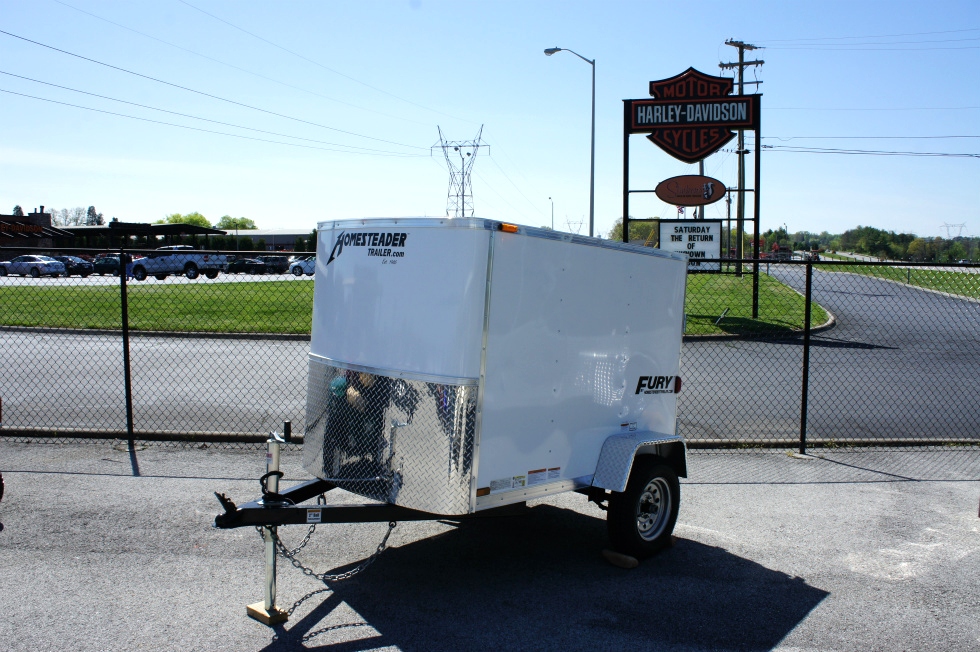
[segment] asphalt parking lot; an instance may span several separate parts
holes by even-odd
[[[301,649],[359,650],[518,649],[555,650],[980,650],[980,450],[844,452],[800,459],[782,453],[692,454],[673,548],[629,571],[610,566],[600,555],[606,543],[602,512],[574,493],[530,503],[527,515],[454,524],[440,522],[402,523],[394,531],[387,551],[365,572],[299,603],[286,626],[272,630],[245,617],[245,604],[262,600],[263,548],[255,530],[218,531],[210,526],[219,507],[211,492],[222,491],[241,502],[259,495],[256,479],[264,470],[263,450],[144,448],[133,455],[109,442],[73,444],[19,444],[0,440],[0,468],[7,486],[0,508],[0,640],[5,650],[278,650]],[[321,526],[301,556],[318,571],[343,568],[369,556],[383,537],[385,524]],[[286,608],[321,585],[282,562],[279,573],[279,604]],[[305,479],[298,451],[284,454],[285,481]],[[306,528],[283,528],[286,544],[297,545]],[[348,494],[330,495],[330,502],[361,500]]]

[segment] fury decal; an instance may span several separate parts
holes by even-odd
[[[635,394],[647,394],[674,393],[676,385],[675,380],[676,376],[640,376],[636,388]]]

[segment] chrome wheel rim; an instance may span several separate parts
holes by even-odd
[[[639,497],[636,508],[636,520],[638,536],[645,541],[653,541],[662,534],[666,526],[671,507],[671,494],[669,485],[665,479],[657,477],[650,480]]]

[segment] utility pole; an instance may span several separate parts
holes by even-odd
[[[744,236],[745,186],[745,175],[744,156],[747,152],[744,142],[744,130],[739,129],[737,143],[738,165],[738,188],[736,210],[736,256],[739,261],[736,265],[736,276],[742,276],[741,261],[744,257],[744,251],[743,240]],[[737,68],[738,95],[743,95],[743,76],[745,67],[765,64],[762,60],[744,61],[744,51],[749,50],[757,50],[756,46],[732,39],[728,39],[724,44],[738,48],[738,63],[720,63],[719,68],[724,69],[730,69]],[[761,147],[761,143],[756,143],[757,148]],[[756,241],[759,233],[755,233]]]

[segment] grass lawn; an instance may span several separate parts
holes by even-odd
[[[310,333],[314,282],[291,280],[285,281],[220,283],[201,282],[173,284],[132,283],[128,285],[129,323],[131,330],[191,332],[219,332],[303,334]],[[751,319],[752,277],[747,274],[740,279],[730,275],[712,274],[693,274],[688,277],[687,304],[687,334],[786,334],[803,329],[804,299],[798,293],[768,276],[760,275],[759,320]],[[44,287],[40,284],[0,287],[0,325],[95,329],[121,329],[119,286],[88,286],[82,285]],[[816,326],[827,320],[827,314],[815,304],[811,323]],[[719,324],[714,324],[727,307],[728,312]]]
[[[148,284],[132,283],[128,285],[129,324],[132,330],[192,332],[310,333],[313,296],[313,281],[286,281],[219,283],[199,282],[184,284]],[[39,287],[31,285],[0,288],[0,321],[3,325],[106,329],[121,329],[120,291],[118,286],[99,286]]]
[[[686,335],[726,334],[761,335],[787,335],[804,329],[805,301],[803,296],[775,279],[762,273],[759,277],[759,319],[752,319],[752,299],[753,281],[750,272],[740,278],[727,274],[692,274],[688,276],[686,307],[687,317]],[[811,326],[817,326],[827,321],[829,315],[815,303],[811,308]],[[724,316],[718,324],[715,323],[724,312]]]
[[[944,270],[927,267],[894,267],[884,264],[870,266],[860,265],[822,265],[815,268],[823,271],[856,273],[894,281],[923,288],[976,299],[980,299],[980,274],[963,271]]]

